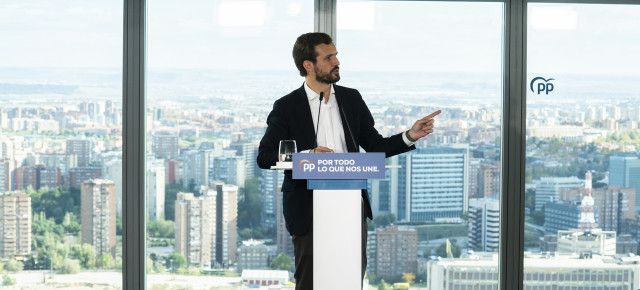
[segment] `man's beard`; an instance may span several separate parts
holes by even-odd
[[[323,73],[316,68],[314,68],[314,71],[316,75],[316,80],[319,82],[328,84],[332,84],[337,82],[341,79],[340,78],[339,74],[335,76],[331,73],[340,67],[336,66],[328,73]]]

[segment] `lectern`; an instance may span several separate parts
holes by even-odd
[[[308,188],[313,190],[313,257],[314,289],[361,289],[362,277],[362,223],[363,219],[362,208],[362,189],[366,189],[368,179],[376,179],[385,178],[385,153],[297,153],[293,154],[292,175],[293,179],[308,179]]]

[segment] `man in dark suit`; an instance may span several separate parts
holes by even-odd
[[[278,148],[280,140],[295,140],[299,152],[325,153],[359,152],[360,147],[369,152],[383,152],[389,157],[415,149],[414,142],[433,132],[433,117],[441,112],[437,111],[415,122],[411,129],[387,138],[381,136],[374,127],[374,119],[358,91],[354,89],[334,85],[340,78],[336,47],[329,35],[322,33],[308,33],[300,36],[294,45],[293,54],[294,61],[301,75],[305,77],[305,82],[302,87],[277,100],[267,119],[268,127],[260,143],[257,161],[260,168],[268,169],[278,161]],[[291,171],[286,171],[282,186],[283,198],[283,209],[286,227],[291,235],[294,244],[296,289],[313,289],[313,268],[312,191],[307,189],[307,180],[293,180]],[[362,276],[366,267],[366,218],[372,219],[372,213],[367,193],[363,191],[363,219]]]

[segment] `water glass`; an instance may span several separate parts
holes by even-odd
[[[281,140],[279,144],[279,161],[282,162],[292,162],[292,154],[297,152],[297,149],[295,140]]]

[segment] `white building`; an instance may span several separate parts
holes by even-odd
[[[560,254],[578,254],[586,252],[591,253],[596,253],[602,255],[616,255],[616,232],[612,231],[603,231],[600,229],[593,229],[589,231],[586,231],[575,229],[570,230],[562,231],[558,231],[557,236],[557,252]]]
[[[633,255],[624,255],[608,256],[594,255],[581,258],[579,254],[563,255],[537,254],[525,253],[524,262],[524,289],[531,290],[558,289],[606,289],[635,290],[640,288],[640,257]],[[498,269],[498,253],[477,253],[473,254],[467,254],[460,258],[450,259],[439,258],[429,261],[427,268],[427,286],[429,290],[476,289],[498,289],[499,280]]]
[[[469,199],[469,232],[468,236],[469,240],[469,248],[489,252],[496,252],[499,248],[500,212],[500,200],[483,198],[481,199]]]
[[[146,186],[147,208],[148,216],[149,220],[154,221],[160,219],[164,219],[165,199],[165,173],[164,160],[147,160],[146,177]]]
[[[469,149],[467,144],[453,145],[455,146],[421,148],[399,156],[399,163],[401,167],[399,174],[399,181],[397,219],[411,221],[436,221],[446,219],[459,219],[462,214],[468,210],[468,191]]]

